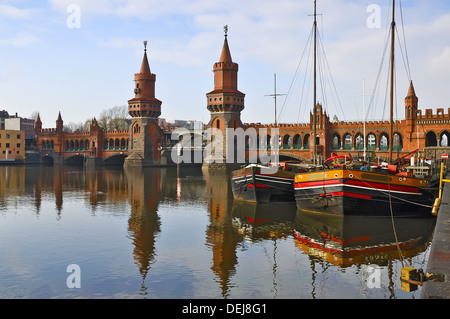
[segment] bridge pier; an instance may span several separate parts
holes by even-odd
[[[91,156],[85,158],[87,159],[84,162],[84,167],[93,168],[97,167],[102,165],[102,159],[97,157]]]

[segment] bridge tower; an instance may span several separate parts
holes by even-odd
[[[225,36],[221,54],[219,61],[213,65],[214,79],[214,90],[206,94],[207,100],[207,108],[210,112],[211,116],[208,125],[208,129],[213,130],[220,130],[222,134],[222,142],[220,148],[212,150],[211,154],[204,159],[203,167],[226,167],[226,164],[234,164],[226,162],[227,150],[227,142],[226,129],[231,128],[235,129],[244,127],[241,121],[241,112],[244,108],[244,100],[245,94],[238,90],[238,63],[233,63],[227,39],[228,27],[224,26]]]
[[[151,73],[147,55],[147,41],[144,41],[144,56],[139,73],[134,74],[135,87],[134,89],[135,97],[128,101],[128,105],[129,113],[132,118],[129,130],[129,142],[128,155],[124,162],[124,166],[136,166],[140,167],[158,165],[160,164],[160,152],[161,130],[158,124],[158,118],[161,113],[161,101],[155,98],[155,89],[156,75]]]

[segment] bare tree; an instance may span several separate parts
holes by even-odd
[[[98,121],[99,126],[105,131],[118,130],[127,130],[129,127],[128,111],[127,106],[116,106],[106,110],[103,110],[100,114]]]
[[[64,124],[63,128],[63,132],[66,133],[73,133],[77,131],[83,132],[83,123],[78,123],[70,122],[66,124]]]

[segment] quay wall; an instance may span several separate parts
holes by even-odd
[[[450,299],[450,184],[444,183],[444,187],[442,197],[442,201],[437,219],[428,262],[426,273],[431,274],[439,274],[444,275],[445,280],[441,282],[425,281],[422,288],[421,299]]]

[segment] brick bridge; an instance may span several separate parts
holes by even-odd
[[[220,59],[213,65],[214,77],[214,89],[206,94],[207,102],[207,109],[210,113],[210,122],[204,126],[204,130],[214,128],[223,131],[228,128],[256,129],[256,138],[246,137],[246,149],[268,148],[272,141],[271,129],[279,128],[279,154],[281,159],[296,159],[308,161],[313,157],[313,112],[316,117],[316,154],[324,159],[332,153],[355,155],[362,152],[365,143],[367,150],[376,152],[377,156],[388,157],[389,144],[392,143],[394,156],[401,156],[414,150],[432,147],[446,147],[450,145],[450,135],[448,127],[450,123],[450,107],[446,114],[443,108],[438,108],[434,114],[432,109],[418,110],[418,101],[412,81],[405,98],[405,119],[394,121],[394,136],[390,136],[390,125],[388,121],[366,121],[364,134],[364,122],[333,121],[319,102],[310,116],[309,123],[279,124],[241,123],[241,113],[244,109],[245,94],[239,91],[237,82],[238,64],[233,62],[228,44],[226,33]],[[42,128],[41,117],[36,118],[35,128],[41,163],[68,164],[75,163],[89,165],[123,164],[127,166],[149,166],[174,164],[169,155],[178,140],[173,140],[172,133],[176,127],[158,125],[162,102],[155,98],[155,87],[156,75],[151,73],[145,46],[144,56],[139,73],[134,74],[135,84],[134,91],[135,97],[128,101],[128,105],[131,121],[129,130],[119,131],[104,131],[93,118],[89,132],[64,133],[61,114],[57,115],[56,128]],[[202,139],[196,148],[186,149],[192,152],[202,152],[206,143]],[[191,130],[190,135],[198,139],[203,133]],[[207,158],[202,158],[202,162],[209,163]],[[225,137],[223,145],[227,142]],[[245,158],[249,157],[248,151]]]

